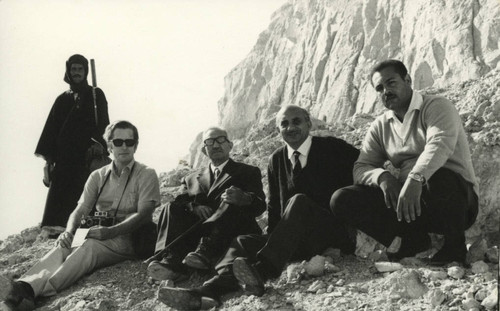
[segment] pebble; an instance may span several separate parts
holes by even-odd
[[[332,297],[327,297],[323,302],[324,305],[330,305],[332,303],[333,299]]]
[[[489,266],[483,261],[477,261],[472,264],[472,268],[471,269],[474,274],[478,274],[488,272],[489,270]]]
[[[467,290],[464,288],[456,288],[452,290],[452,294],[455,295],[461,295]]]
[[[446,294],[444,293],[439,289],[436,289],[432,291],[430,295],[430,301],[433,306],[437,306],[442,304],[446,299]]]
[[[307,290],[307,292],[317,292],[318,290],[326,287],[326,284],[323,282],[319,280],[317,280],[312,283]]]
[[[435,281],[439,280],[443,280],[447,278],[447,273],[443,271],[432,271],[429,275],[430,280]]]
[[[462,303],[462,307],[466,310],[471,310],[475,308],[477,308],[477,310],[480,306],[480,303],[473,298],[466,298]]]
[[[331,273],[334,272],[339,272],[340,270],[340,268],[336,266],[329,262],[325,262],[325,272]]]
[[[484,288],[477,291],[474,297],[477,301],[483,301],[488,295],[488,290]]]
[[[374,264],[376,268],[379,272],[390,272],[400,270],[404,267],[402,265],[398,263],[388,262],[375,262]]]
[[[448,275],[453,278],[456,279],[460,279],[464,276],[465,272],[466,271],[462,268],[457,266],[453,266],[448,268]]]
[[[496,306],[498,305],[498,287],[496,286],[488,296],[482,301],[481,305],[487,309],[492,309]]]
[[[310,276],[321,276],[324,274],[325,266],[325,257],[317,255],[316,255],[309,261],[304,265],[305,272]]]
[[[331,263],[338,261],[341,257],[341,253],[340,249],[329,248],[325,250],[322,255],[326,257],[328,257],[332,259],[334,261]]]
[[[335,287],[334,286],[330,284],[330,286],[329,284],[326,291],[328,292],[326,293],[332,293],[334,291]]]
[[[345,284],[345,280],[343,279],[339,279],[335,284],[338,286],[343,286]]]
[[[486,251],[486,258],[487,258],[489,262],[494,263],[498,263],[499,261],[499,252],[498,247],[494,246]]]
[[[424,265],[422,261],[419,259],[415,257],[407,257],[400,260],[400,263],[405,266],[415,267],[419,267]]]
[[[318,295],[326,293],[326,289],[324,288],[320,288],[322,289],[317,290],[316,294]]]

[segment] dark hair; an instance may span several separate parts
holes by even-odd
[[[393,59],[388,59],[390,60],[385,60],[376,64],[371,70],[369,76],[370,83],[373,85],[372,78],[375,73],[387,68],[393,68],[395,72],[399,74],[403,80],[407,76],[408,72],[407,68],[405,66],[401,61]]]
[[[138,131],[136,127],[131,123],[129,121],[121,120],[117,120],[107,126],[104,132],[103,136],[104,140],[108,142],[112,140],[115,128],[116,129],[131,129],[133,132],[134,140],[138,141],[139,139]]]

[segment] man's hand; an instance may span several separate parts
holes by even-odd
[[[61,233],[55,242],[56,246],[60,246],[64,248],[71,248],[71,246],[74,236],[71,232],[67,231],[66,231],[62,233]]]
[[[403,217],[409,223],[416,220],[416,217],[421,215],[420,199],[422,191],[422,183],[408,177],[400,193],[398,201],[397,209],[397,213],[398,221],[401,221]]]
[[[93,238],[99,240],[106,240],[114,237],[113,230],[113,229],[108,227],[102,226],[94,226],[89,229],[88,235],[87,233],[87,238]]]
[[[239,188],[232,186],[225,190],[225,191],[221,196],[222,200],[224,203],[233,204],[239,206],[246,206],[251,204],[252,200],[252,195],[248,194]]]
[[[212,209],[209,207],[205,205],[197,205],[193,207],[193,213],[199,217],[201,219],[205,220],[210,217],[213,213]]]
[[[388,172],[383,172],[379,177],[379,185],[384,194],[384,197],[387,208],[393,208],[396,212],[398,204],[398,200],[402,187],[400,183],[393,175]]]

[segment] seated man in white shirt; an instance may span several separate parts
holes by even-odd
[[[467,138],[459,115],[453,104],[444,97],[423,95],[412,90],[410,77],[403,63],[396,60],[387,60],[376,65],[371,72],[371,82],[377,93],[380,100],[389,110],[374,121],[367,133],[358,159],[353,167],[355,185],[338,190],[332,197],[330,205],[334,213],[345,222],[359,229],[388,247],[396,241],[395,237],[401,237],[401,244],[398,252],[388,254],[390,259],[397,260],[415,255],[430,248],[429,232],[444,234],[445,244],[429,261],[434,264],[442,264],[453,261],[464,262],[467,250],[465,243],[465,230],[473,224],[478,212],[478,185],[473,169]],[[383,167],[386,160],[399,170],[399,176],[394,176]]]
[[[11,281],[1,276],[0,297],[5,310],[28,310],[34,308],[34,298],[41,296],[51,296],[70,286],[83,276],[99,268],[115,264],[136,257],[132,242],[132,233],[151,219],[153,210],[160,204],[159,180],[154,170],[134,160],[139,140],[137,128],[128,121],[117,121],[107,126],[103,136],[114,159],[112,163],[93,172],[87,181],[78,205],[69,218],[66,230],[56,239],[56,247],[47,254],[17,281]],[[107,212],[109,217],[114,217],[113,224],[91,226],[82,245],[73,247],[72,244],[76,230],[80,225],[83,217],[89,215],[90,211]]]

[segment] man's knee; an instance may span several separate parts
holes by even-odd
[[[307,195],[300,193],[293,195],[289,200],[288,199],[287,206],[285,212],[287,214],[289,214],[293,212],[301,212],[308,211],[310,208],[312,201]]]
[[[330,200],[330,208],[334,215],[342,215],[348,207],[353,193],[351,190],[346,187],[337,190],[334,192]]]

